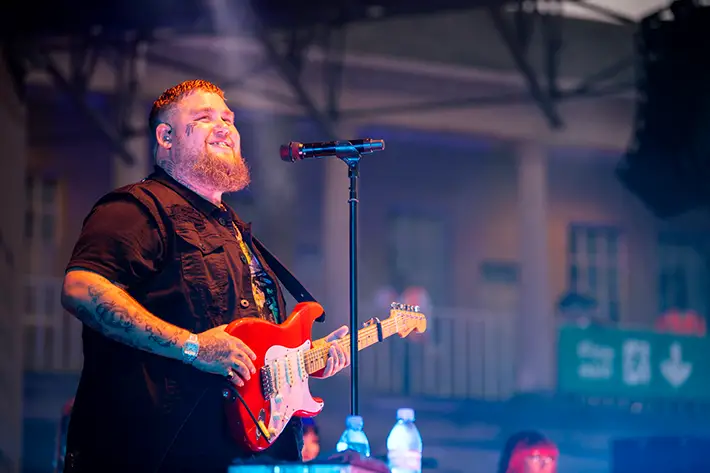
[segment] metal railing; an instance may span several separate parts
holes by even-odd
[[[360,352],[360,379],[362,386],[376,393],[454,399],[505,399],[512,394],[514,387],[514,319],[512,315],[460,309],[437,309],[428,318],[428,328],[424,334],[412,334],[404,339],[395,338]],[[30,277],[26,279],[24,296],[25,370],[39,372],[78,372],[82,365],[81,323],[63,309],[60,303],[61,277]]]
[[[512,315],[460,309],[436,309],[433,315],[429,315],[427,332],[421,335],[411,334],[408,338],[389,340],[360,353],[360,381],[365,388],[375,393],[384,394],[454,399],[477,399],[500,400],[508,398],[513,392],[515,384],[514,361],[514,319]]]

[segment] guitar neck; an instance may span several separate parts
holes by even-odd
[[[324,368],[326,364],[329,349],[331,344],[319,347],[315,347],[307,351],[305,355],[305,366],[308,373],[312,374]],[[362,350],[379,342],[378,329],[378,325],[376,323],[358,330],[358,351]],[[397,317],[391,317],[379,324],[382,330],[382,338],[383,340],[397,333]],[[349,334],[339,340],[334,342],[341,346],[349,353],[351,349],[351,336]]]

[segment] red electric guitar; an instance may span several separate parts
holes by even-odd
[[[287,320],[279,326],[256,318],[246,318],[235,320],[226,327],[226,332],[244,341],[256,355],[255,366],[258,373],[241,387],[233,390],[225,390],[227,419],[232,435],[236,441],[254,451],[261,451],[269,447],[279,436],[292,416],[312,417],[320,413],[324,405],[324,400],[311,396],[308,382],[310,375],[319,376],[324,369],[330,344],[312,348],[311,329],[314,322],[323,312],[323,308],[316,302],[302,302],[297,304]],[[358,351],[396,334],[404,338],[413,331],[422,332],[426,331],[426,317],[415,307],[393,303],[388,318],[383,321],[372,319],[358,333]],[[350,334],[336,342],[350,351]]]

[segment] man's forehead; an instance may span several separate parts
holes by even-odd
[[[207,91],[197,90],[184,96],[180,101],[179,107],[189,112],[209,108],[220,110],[229,110],[229,108],[223,99],[217,94]]]

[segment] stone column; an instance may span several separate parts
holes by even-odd
[[[291,268],[294,258],[295,245],[299,236],[297,222],[298,199],[297,164],[282,162],[279,156],[280,145],[299,139],[294,136],[296,122],[294,117],[283,116],[270,113],[257,113],[254,119],[254,133],[250,136],[244,136],[243,140],[250,139],[255,141],[244,147],[252,151],[245,157],[251,169],[252,183],[250,187],[254,197],[253,214],[254,233],[287,267]]]
[[[517,147],[518,163],[518,193],[520,217],[519,235],[520,247],[520,300],[519,318],[516,328],[518,353],[516,353],[517,387],[519,392],[535,392],[546,391],[552,388],[554,383],[555,321],[549,281],[548,229],[547,214],[547,150],[540,144],[530,142],[521,144]]]
[[[0,177],[0,199],[7,204],[1,207],[0,232],[0,427],[0,472],[19,473],[22,441],[23,401],[23,355],[22,342],[24,338],[22,319],[21,297],[24,275],[25,258],[23,242],[23,225],[26,202],[24,189],[26,169],[26,110],[10,72],[5,67],[6,61],[0,52],[0,140],[3,144],[3,154]]]

